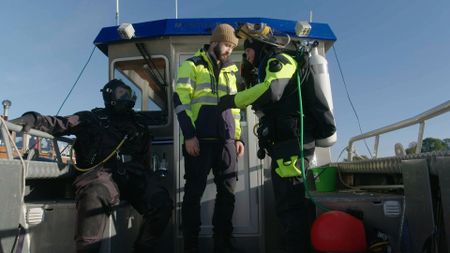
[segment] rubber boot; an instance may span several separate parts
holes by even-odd
[[[242,252],[240,251],[235,247],[234,246],[232,242],[232,238],[231,235],[214,235],[214,253],[238,253]]]
[[[193,234],[186,235],[185,233],[184,238],[184,253],[199,253],[198,240],[198,236],[192,235]]]
[[[151,253],[156,252],[156,248],[158,247],[159,242],[162,231],[158,230],[156,231],[155,232],[153,228],[157,226],[152,226],[152,221],[148,216],[144,216],[144,218],[143,223],[142,223],[136,240],[134,244],[134,249],[133,253]]]

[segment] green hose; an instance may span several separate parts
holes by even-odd
[[[303,180],[304,184],[305,192],[307,196],[315,205],[317,207],[324,211],[330,211],[330,209],[315,201],[311,194],[308,186],[305,168],[304,150],[303,143],[304,136],[303,135],[304,131],[303,116],[303,109],[302,102],[301,87],[300,70],[298,70],[297,72],[296,70],[297,78],[298,89],[299,101],[300,125],[299,141],[299,145],[301,160],[301,167]],[[299,59],[300,57],[296,58]]]

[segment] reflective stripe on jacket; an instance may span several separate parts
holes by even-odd
[[[240,139],[241,132],[240,123],[240,109],[229,109],[220,113],[217,107],[220,97],[231,94],[236,94],[237,90],[236,81],[236,73],[238,69],[236,65],[230,62],[225,64],[218,72],[218,77],[216,78],[213,65],[206,49],[200,49],[195,55],[184,62],[179,68],[174,95],[174,106],[183,135],[187,139],[191,138],[195,136],[201,140],[228,140],[232,139],[236,140]]]

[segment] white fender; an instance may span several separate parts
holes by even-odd
[[[333,116],[333,120],[334,122],[333,107],[332,94],[329,74],[328,69],[328,63],[325,57],[321,56],[318,52],[318,47],[313,47],[310,53],[310,59],[309,59],[312,72],[314,79],[314,84],[315,94],[317,98],[323,105],[327,107]],[[322,139],[317,139],[315,142],[316,146],[321,147],[329,147],[336,143],[337,137],[336,133],[326,138]],[[335,124],[335,122],[332,123]]]

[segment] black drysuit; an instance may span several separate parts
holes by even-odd
[[[75,237],[77,252],[98,252],[108,216],[111,212],[114,206],[118,204],[120,199],[127,200],[143,217],[143,223],[135,245],[135,252],[154,252],[156,244],[168,222],[172,211],[173,205],[167,190],[163,188],[150,169],[151,148],[151,137],[143,116],[133,111],[127,113],[117,114],[108,109],[97,108],[91,111],[83,111],[67,117],[55,116],[43,116],[34,112],[27,113],[22,117],[34,117],[33,128],[58,136],[73,134],[77,137],[73,147],[76,153],[76,160],[78,168],[87,168],[97,165],[96,167],[85,172],[79,172],[74,182],[76,196],[77,220]],[[111,158],[103,163],[104,159],[113,152],[115,153]],[[123,139],[125,141],[116,152],[115,150]]]
[[[278,160],[288,161],[291,156],[301,156],[299,144],[300,140],[300,117],[303,116],[303,153],[305,160],[305,172],[308,168],[315,149],[315,140],[326,138],[333,135],[336,131],[334,118],[328,105],[323,99],[317,97],[312,74],[302,77],[301,91],[302,95],[303,115],[300,115],[300,103],[298,89],[297,69],[301,67],[297,60],[287,54],[274,52],[261,61],[259,72],[259,83],[235,95],[222,97],[219,106],[223,109],[233,107],[242,108],[251,104],[259,116],[259,124],[258,135],[260,147],[266,151],[272,159],[271,166],[271,174],[276,204],[276,212],[284,229],[286,241],[285,245],[288,253],[301,252],[307,252],[308,242],[307,216],[305,195],[302,177],[281,177],[276,171]]]

